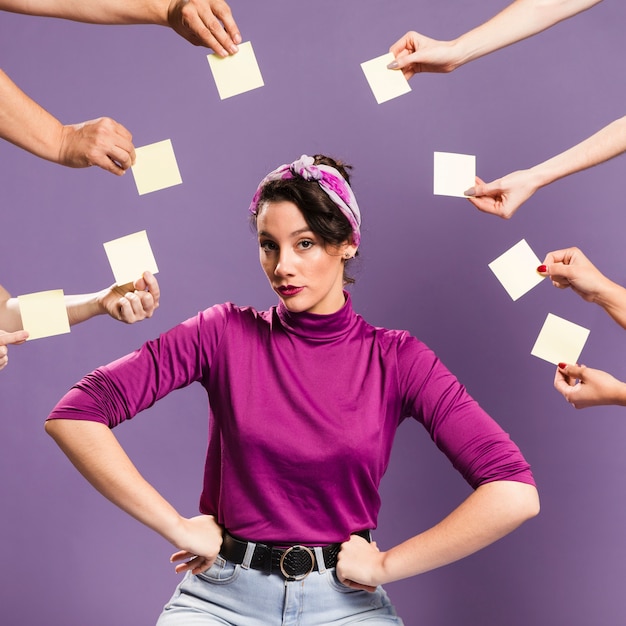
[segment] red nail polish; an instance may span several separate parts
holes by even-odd
[[[559,363],[558,366],[560,369],[565,369],[567,366],[567,364],[565,363]]]
[[[547,266],[545,265],[541,265],[537,268],[537,272],[540,273],[547,273]]]

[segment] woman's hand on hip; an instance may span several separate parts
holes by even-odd
[[[341,583],[351,588],[374,592],[378,585],[383,584],[384,580],[384,569],[383,565],[384,555],[378,548],[375,542],[370,543],[358,535],[352,535],[349,541],[343,543],[338,556],[336,572],[338,578]]]
[[[174,563],[179,562],[174,569],[178,573],[184,573],[190,570],[195,576],[209,569],[219,554],[223,538],[223,529],[216,521],[213,515],[199,515],[182,521],[183,528],[181,541],[177,542],[182,549],[174,553],[170,558],[170,562]]]

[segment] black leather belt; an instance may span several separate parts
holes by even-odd
[[[293,545],[285,547],[277,547],[267,544],[257,543],[254,549],[250,563],[250,568],[263,571],[267,574],[276,573],[281,575],[287,580],[301,580],[313,571],[320,570],[315,554],[314,548],[301,545]],[[240,540],[225,532],[220,552],[221,556],[232,563],[239,564],[243,563],[249,542]],[[322,547],[325,568],[331,568],[336,566],[338,555],[341,547],[341,543],[333,543]],[[370,532],[367,530],[354,533],[371,542]]]

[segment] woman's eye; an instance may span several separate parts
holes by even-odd
[[[261,249],[262,249],[267,252],[273,251],[277,249],[277,247],[275,243],[271,241],[261,241],[260,244]]]
[[[308,249],[312,247],[314,244],[314,242],[309,240],[301,240],[303,241],[299,242],[300,247],[304,249]]]

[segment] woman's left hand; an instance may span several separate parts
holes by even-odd
[[[179,564],[175,567],[176,573],[185,573],[189,571],[196,575],[205,571],[211,567],[218,555],[223,541],[223,529],[212,515],[200,515],[183,521],[184,531],[184,544],[188,548],[175,552],[170,558],[170,562]]]
[[[383,583],[383,567],[384,553],[380,552],[375,542],[370,543],[358,535],[352,535],[349,541],[343,543],[338,558],[336,571],[339,581],[350,588],[374,592],[379,584]]]

